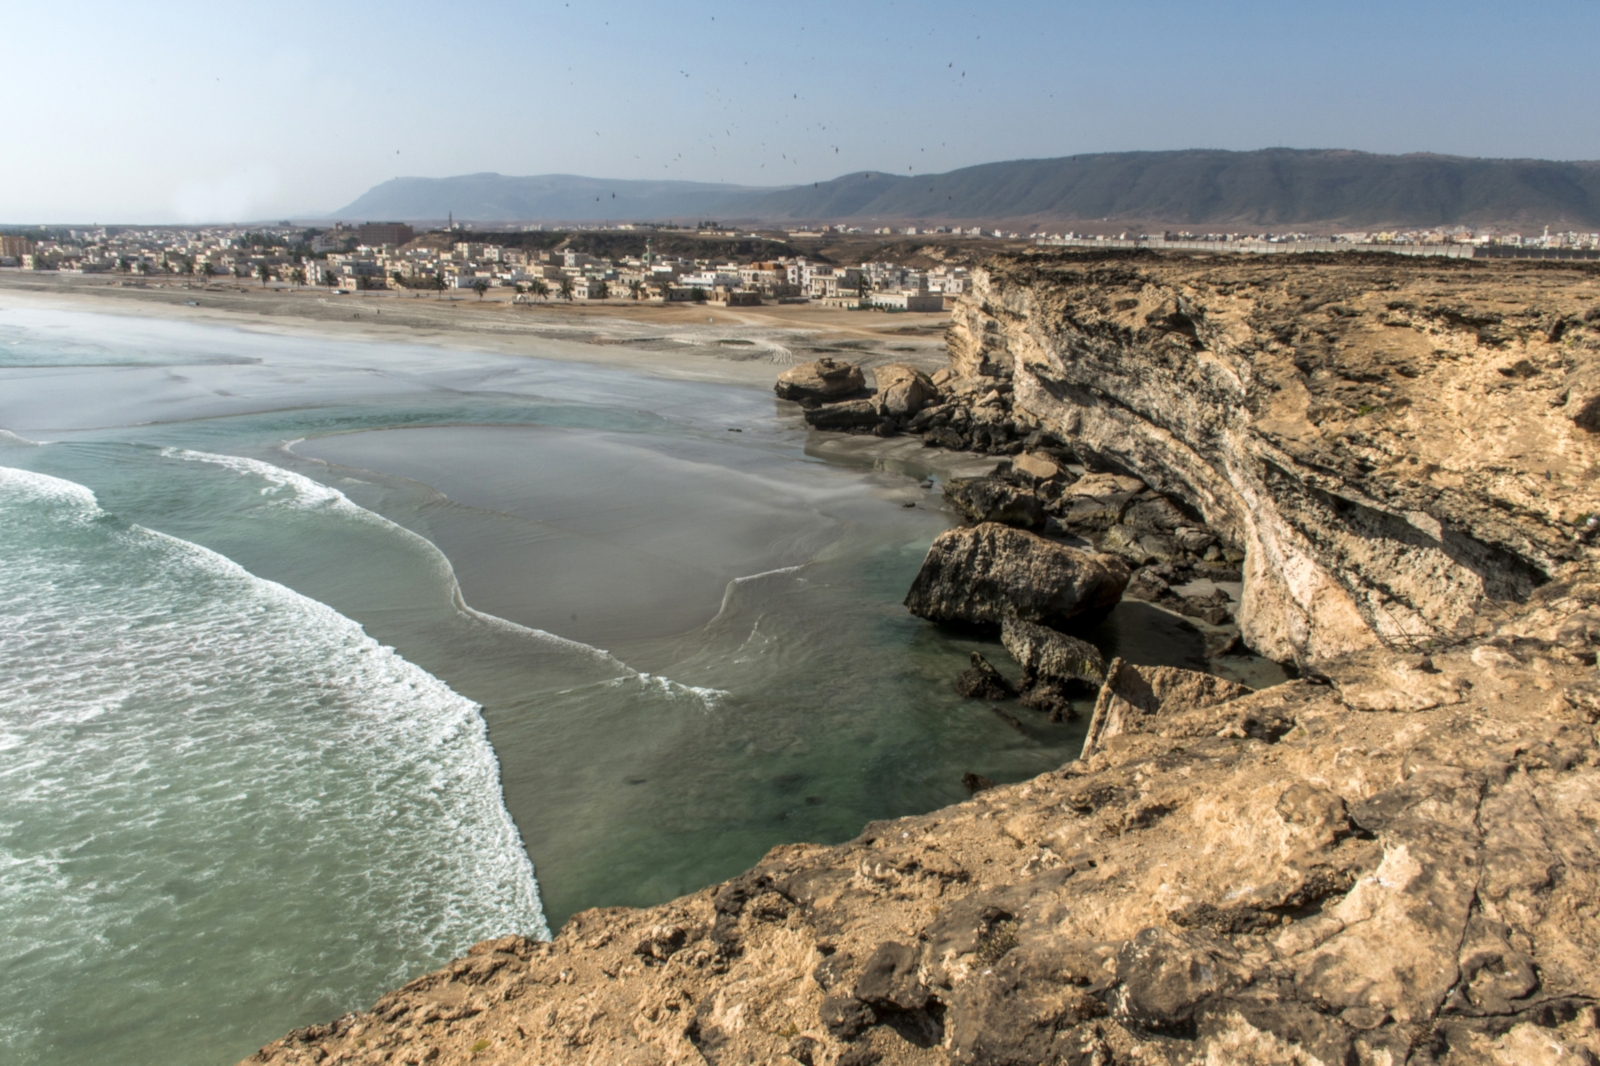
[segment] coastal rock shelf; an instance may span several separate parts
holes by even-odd
[[[1009,458],[993,484],[952,486],[952,502],[976,522],[956,539],[1081,540],[1134,571],[1127,592],[1209,622],[1232,603],[1186,583],[1236,567],[1244,584],[1237,620],[1252,648],[1301,666],[1299,680],[1254,692],[1212,674],[1103,661],[1064,635],[1003,613],[994,619],[1030,690],[1100,685],[1083,758],[1026,782],[996,785],[973,774],[971,800],[930,814],[873,824],[843,846],[780,846],[744,875],[656,908],[583,911],[548,944],[507,936],[339,1021],[298,1031],[264,1048],[252,1062],[983,1064],[1549,1064],[1600,1061],[1600,676],[1600,589],[1590,517],[1600,513],[1600,270],[1559,264],[1180,257],[1025,255],[989,262],[956,312],[951,358],[919,412],[880,417],[873,427]],[[883,415],[872,392],[816,406],[858,405]],[[975,662],[973,686],[994,681]]]

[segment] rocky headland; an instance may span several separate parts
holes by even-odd
[[[1579,265],[1334,257],[1169,257],[1132,253],[1101,256],[1032,254],[989,261],[955,314],[948,371],[879,366],[872,382],[842,362],[795,368],[778,385],[819,428],[922,436],[925,444],[994,454],[994,473],[946,486],[951,503],[972,522],[939,538],[907,605],[936,623],[993,630],[1023,673],[1016,687],[980,658],[959,681],[987,700],[1015,694],[1036,713],[1069,714],[1068,697],[1098,692],[1082,758],[1031,781],[999,786],[972,776],[970,801],[922,816],[874,824],[848,844],[780,846],[744,875],[656,908],[583,911],[546,944],[506,936],[348,1016],[268,1044],[251,1062],[985,1064],[1600,1063],[1600,678],[1600,573],[1600,270]],[[1184,614],[1293,669],[1298,679],[1257,692],[1212,673],[1104,661],[1071,630],[1127,594]]]

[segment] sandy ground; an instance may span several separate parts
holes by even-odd
[[[751,384],[770,381],[783,367],[827,355],[869,366],[906,361],[930,371],[946,365],[944,341],[949,314],[856,312],[800,305],[727,308],[687,304],[665,305],[631,301],[513,305],[510,292],[485,296],[418,294],[386,290],[333,296],[327,290],[232,283],[204,285],[182,279],[137,281],[102,275],[64,275],[0,271],[0,301],[222,324],[264,332],[319,334],[369,340],[393,340],[614,365],[670,376]]]

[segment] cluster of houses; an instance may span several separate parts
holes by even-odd
[[[1318,235],[1301,232],[1189,232],[1094,234],[1068,232],[1055,234],[1035,233],[1030,235],[1037,243],[1078,245],[1087,242],[1205,242],[1223,244],[1269,244],[1323,242],[1365,246],[1458,244],[1479,247],[1503,247],[1557,249],[1600,249],[1600,233],[1572,231],[1552,232],[1546,227],[1541,235],[1529,236],[1483,227],[1452,226],[1423,229],[1343,232],[1331,235]]]
[[[342,292],[373,289],[470,290],[482,296],[492,289],[512,289],[518,303],[551,299],[701,301],[738,306],[774,301],[816,303],[832,307],[936,312],[965,290],[971,278],[966,267],[943,266],[921,271],[891,262],[873,262],[847,267],[795,255],[750,262],[654,254],[648,241],[643,255],[607,259],[569,248],[543,250],[501,245],[464,231],[451,233],[454,241],[415,240],[411,227],[394,222],[313,231],[284,227],[255,230],[224,229],[70,230],[43,240],[6,236],[0,264],[28,270],[231,278],[269,285],[322,286]]]

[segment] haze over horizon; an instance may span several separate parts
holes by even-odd
[[[35,86],[0,122],[12,165],[0,173],[0,222],[197,222],[323,216],[394,176],[579,174],[611,179],[668,179],[772,186],[826,181],[859,170],[919,175],[996,161],[1110,151],[1285,147],[1565,160],[1600,158],[1600,98],[1594,66],[1561,50],[1600,31],[1600,3],[1564,0],[1515,11],[1484,3],[1354,4],[1318,11],[1239,2],[1219,11],[1154,0],[1104,10],[1086,5],[1026,3],[986,10],[937,0],[864,7],[834,3],[753,12],[704,3],[623,11],[598,5],[482,3],[464,14],[400,3],[375,16],[296,3],[264,9],[93,4],[10,11],[13,83]]]

